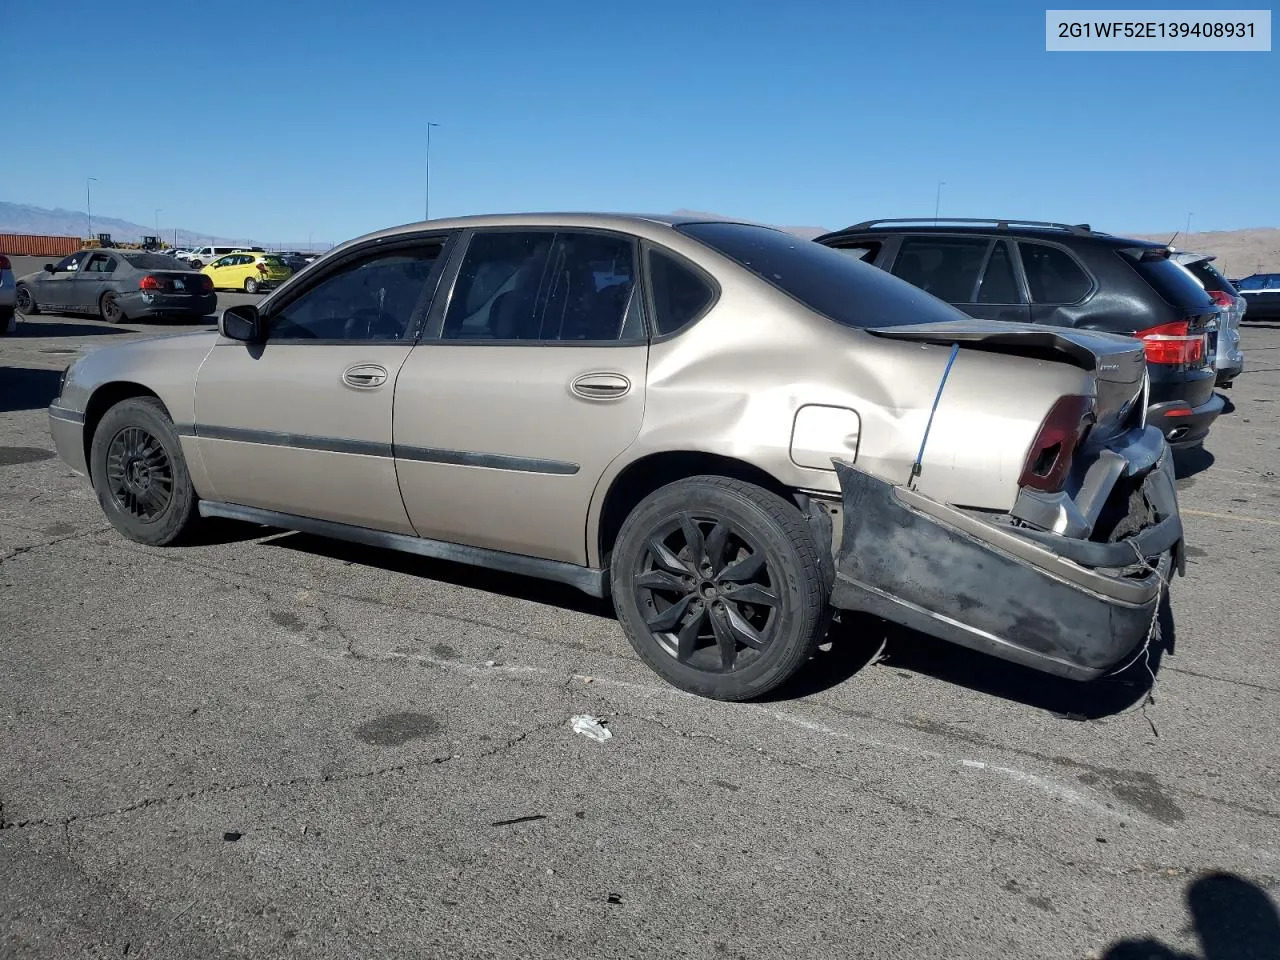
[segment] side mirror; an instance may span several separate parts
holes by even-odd
[[[231,339],[248,343],[258,343],[263,340],[265,331],[257,307],[251,304],[245,304],[226,308],[219,318],[218,329],[221,335]]]
[[[54,265],[50,263],[46,263],[43,268],[46,272],[50,273],[54,273],[55,269]]]

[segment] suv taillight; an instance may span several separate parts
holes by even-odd
[[[161,289],[161,283],[159,279],[151,275],[146,275],[139,280],[139,289],[144,290],[157,290]]]
[[[1050,492],[1058,491],[1063,485],[1075,451],[1093,422],[1093,399],[1086,396],[1068,395],[1059,398],[1044,419],[1029,452],[1019,480],[1019,486]]]
[[[1146,359],[1150,364],[1194,365],[1200,362],[1205,354],[1205,334],[1190,334],[1190,320],[1181,320],[1138,331],[1134,336],[1143,341]]]
[[[1232,307],[1234,303],[1233,297],[1225,291],[1219,290],[1208,291],[1210,297],[1219,307],[1228,308]]]

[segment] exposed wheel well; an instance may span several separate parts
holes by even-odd
[[[691,451],[674,451],[649,455],[628,466],[613,482],[604,499],[599,527],[599,545],[602,564],[607,565],[609,554],[626,518],[637,504],[651,493],[668,484],[692,476],[711,475],[731,478],[754,484],[793,501],[793,492],[765,471],[746,462],[710,453]]]
[[[99,423],[108,410],[119,402],[130,398],[144,396],[160,399],[154,392],[139,384],[131,382],[114,382],[100,386],[91,396],[85,410],[84,429],[82,433],[86,468],[91,474],[90,452],[93,438]]]

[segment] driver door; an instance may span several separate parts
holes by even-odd
[[[84,250],[68,256],[57,262],[52,273],[45,271],[32,283],[34,299],[41,308],[53,312],[75,310],[75,297],[73,291],[73,283],[90,252]]]
[[[372,244],[354,250],[280,301],[268,303],[263,313],[266,341],[255,345],[220,337],[197,373],[194,436],[216,500],[403,534],[414,533],[400,495],[392,452],[392,401],[397,376],[418,335],[448,253],[449,237],[436,235],[396,244]]]

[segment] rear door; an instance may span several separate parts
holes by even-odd
[[[100,296],[108,289],[119,261],[118,256],[104,253],[96,253],[91,255],[76,274],[68,287],[72,297],[71,305],[78,310],[97,311]]]
[[[920,234],[904,236],[889,272],[948,302],[975,318],[1011,322],[1027,322],[1030,318],[1030,310],[1016,272],[1009,242],[1003,238],[967,235]]]
[[[1095,288],[1095,281],[1076,258],[1064,248],[1054,244],[1019,239],[1015,244],[1019,255],[1018,265],[1023,273],[1030,302],[1030,318],[1032,322],[1061,326],[1074,326],[1073,320],[1078,311],[1072,309],[1089,299]]]
[[[458,267],[447,304],[431,322],[431,335],[415,348],[399,374],[394,405],[395,457],[404,504],[416,531],[424,537],[571,563],[586,564],[585,526],[591,495],[609,463],[635,440],[643,417],[648,351],[638,277],[637,245],[633,237],[605,231],[537,229],[475,231]]]

